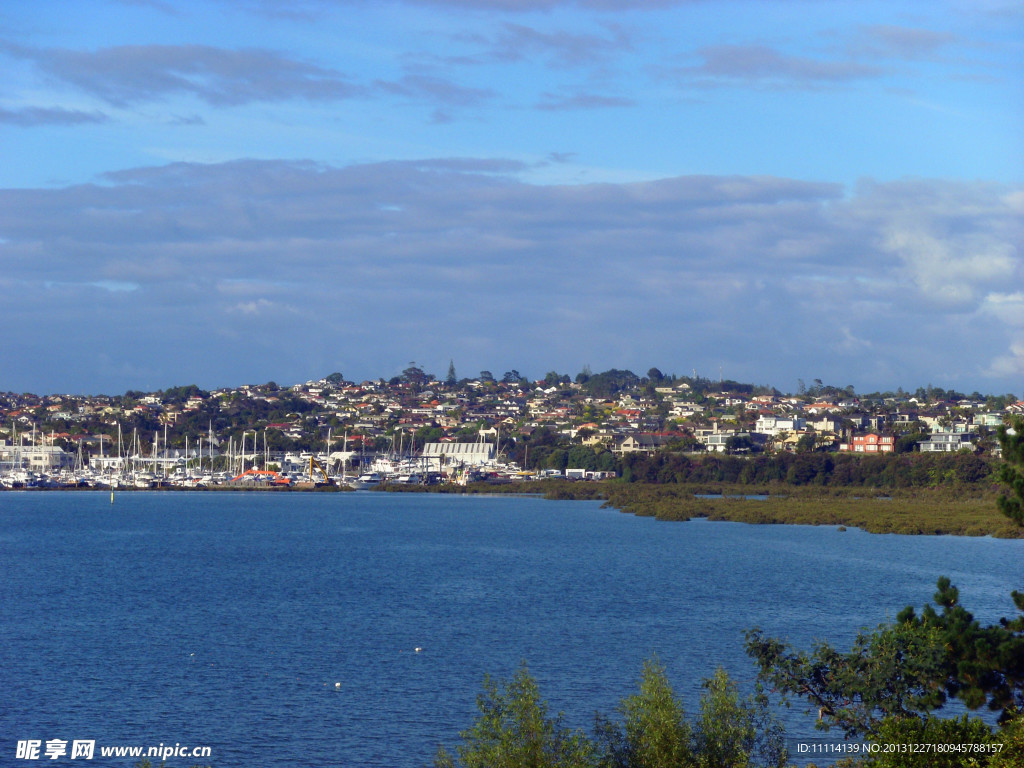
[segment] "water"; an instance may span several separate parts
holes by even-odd
[[[755,668],[742,650],[744,630],[757,625],[804,648],[818,638],[846,647],[859,629],[931,600],[939,574],[951,577],[967,607],[986,623],[1013,612],[1009,590],[1024,587],[1024,541],[938,537],[877,536],[833,527],[763,526],[708,522],[662,523],[600,508],[598,503],[407,494],[122,493],[112,506],[104,493],[0,493],[0,764],[13,763],[17,739],[95,739],[98,745],[209,745],[213,756],[203,761],[169,758],[168,766],[337,766],[401,768],[430,765],[439,743],[451,745],[472,720],[483,674],[508,679],[525,660],[554,711],[563,710],[569,724],[589,730],[595,710],[609,714],[634,688],[644,659],[657,654],[690,712],[696,709],[701,680],[721,665],[744,684],[752,682]],[[815,735],[812,721],[795,708],[788,716],[789,735]],[[135,760],[122,757],[92,764],[133,766]]]

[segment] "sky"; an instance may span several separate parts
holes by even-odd
[[[0,7],[0,236],[0,391],[89,394],[266,383],[293,384],[339,372],[356,381],[396,376],[411,363],[443,377],[451,360],[460,378],[514,370],[530,378],[616,368],[733,379],[795,392],[801,379],[869,392],[926,386],[1024,397],[1024,3],[1016,0],[384,0],[6,0]]]

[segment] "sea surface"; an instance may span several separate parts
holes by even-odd
[[[18,740],[95,740],[94,760],[43,760],[52,765],[131,766],[136,758],[99,759],[99,745],[209,745],[209,759],[168,758],[170,768],[200,763],[226,768],[312,766],[410,768],[430,765],[440,744],[451,746],[472,722],[484,674],[507,680],[525,662],[554,713],[562,710],[569,725],[590,730],[596,710],[612,716],[619,699],[634,692],[644,659],[657,655],[690,713],[696,711],[701,681],[721,666],[743,685],[752,685],[756,670],[743,650],[744,630],[757,626],[807,649],[816,639],[847,647],[859,630],[892,618],[905,606],[929,603],[941,574],[960,588],[962,602],[986,623],[1014,613],[1010,590],[1024,588],[1024,541],[868,534],[834,527],[762,526],[715,522],[665,523],[604,509],[596,502],[559,502],[530,498],[371,493],[123,493],[51,492],[0,493],[0,766],[40,764],[15,759]],[[801,705],[784,712],[790,737],[821,737]]]

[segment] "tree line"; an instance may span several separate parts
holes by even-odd
[[[861,455],[845,453],[785,453],[747,457],[720,455],[690,456],[678,453],[658,452],[650,455],[624,454],[618,464],[621,478],[629,483],[688,484],[717,483],[763,485],[776,483],[800,486],[887,488],[916,488],[969,485],[983,482],[994,476],[996,464],[993,460],[968,453]]]

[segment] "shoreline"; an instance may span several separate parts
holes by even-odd
[[[552,500],[579,500],[602,501],[606,507],[667,522],[682,522],[698,519],[759,524],[827,525],[854,528],[877,534],[983,536],[1009,539],[1024,538],[1024,531],[999,512],[995,503],[1001,489],[990,487],[888,489],[852,487],[844,488],[777,485],[751,486],[710,483],[695,485],[550,480],[525,483],[475,483],[467,485],[386,485],[364,492],[381,493],[429,493],[501,496],[538,496]],[[350,493],[356,489],[333,485],[294,487],[243,485],[224,485],[201,488],[115,488],[113,494],[165,492]],[[10,492],[110,492],[110,488],[44,488],[3,489]]]
[[[611,482],[578,482],[554,480],[529,484],[530,492],[554,500],[597,500],[624,513],[650,517],[667,522],[683,522],[695,519],[762,524],[785,524],[846,526],[877,534],[985,536],[1010,539],[1024,538],[1024,530],[1000,513],[995,502],[1001,490],[995,487],[929,488],[895,489],[852,487],[843,488],[787,485],[750,486],[719,483],[687,484],[655,484]],[[419,492],[517,494],[526,492],[516,484],[497,485],[476,484],[465,487],[383,488],[383,492]]]

